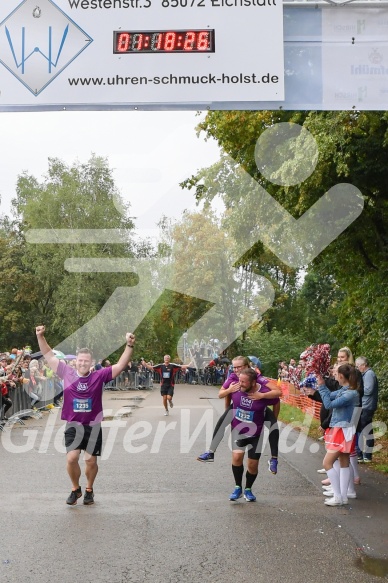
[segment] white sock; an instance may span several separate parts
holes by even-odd
[[[328,470],[327,471],[327,475],[330,480],[334,495],[337,498],[341,498],[340,481],[340,477],[335,468],[334,467]]]
[[[350,462],[349,466],[350,476],[348,488],[348,493],[353,494],[355,494],[354,479],[354,472],[352,464]]]
[[[345,467],[347,468],[340,468],[340,488],[341,496],[342,500],[347,499],[347,494],[349,486],[350,480],[350,471],[349,467]]]
[[[355,479],[359,479],[360,477],[358,467],[358,460],[357,455],[350,455],[350,463],[352,467],[354,475],[353,477],[353,481]]]
[[[337,472],[339,476],[340,468],[340,463],[338,458],[333,464],[333,467]]]

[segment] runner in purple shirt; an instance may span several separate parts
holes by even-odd
[[[82,491],[79,483],[81,472],[79,461],[81,450],[84,450],[85,474],[87,481],[83,503],[89,505],[94,503],[93,485],[98,471],[97,457],[101,455],[102,443],[101,421],[103,420],[103,410],[102,397],[104,384],[117,377],[127,365],[131,358],[136,337],[131,333],[126,333],[126,347],[117,364],[92,372],[92,352],[87,348],[78,349],[75,369],[69,366],[57,358],[44,337],[45,326],[37,326],[36,331],[39,347],[46,360],[48,365],[63,381],[64,386],[63,397],[63,406],[61,418],[67,421],[65,429],[65,444],[67,452],[67,469],[72,485],[72,490],[65,503],[74,506],[82,495]]]
[[[231,501],[235,501],[243,495],[242,482],[244,471],[243,461],[246,450],[248,459],[247,464],[246,481],[244,492],[244,498],[252,503],[256,498],[252,491],[252,486],[257,477],[259,461],[261,456],[262,440],[261,436],[263,427],[266,406],[276,404],[278,396],[271,399],[265,398],[265,393],[275,392],[268,387],[257,385],[257,373],[251,369],[243,369],[240,374],[238,382],[230,385],[228,389],[221,388],[219,395],[220,399],[231,393],[233,412],[233,418],[231,422],[232,430],[232,469],[235,481],[235,488],[229,498]],[[279,397],[282,391],[278,389]]]
[[[215,453],[219,445],[223,438],[226,428],[230,424],[233,414],[231,402],[231,393],[229,390],[224,398],[226,410],[218,420],[214,429],[211,443],[209,449],[197,457],[197,460],[203,462],[214,462]],[[273,474],[277,474],[278,462],[278,454],[279,432],[277,423],[277,419],[280,408],[279,399],[273,409],[267,408],[265,412],[265,423],[269,430],[269,444],[271,452],[271,457],[268,461],[268,469]],[[233,371],[223,384],[221,388],[226,389],[238,382],[240,371],[250,366],[248,357],[238,356],[232,359]],[[260,386],[265,386],[272,390],[278,390],[277,383],[263,376],[258,368],[256,368],[257,382]],[[272,398],[272,393],[268,398]]]

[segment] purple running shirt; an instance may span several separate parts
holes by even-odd
[[[58,365],[57,374],[64,381],[63,404],[61,419],[71,422],[92,426],[100,423],[103,419],[103,406],[102,401],[103,385],[112,380],[112,367],[108,367],[95,371],[91,372],[86,376],[80,376],[75,369],[60,361]]]
[[[258,436],[261,434],[264,422],[265,410],[267,406],[276,404],[279,400],[278,398],[254,400],[250,398],[247,392],[238,391],[231,394],[234,415],[231,424],[232,429],[237,428],[239,433],[242,437],[253,437]],[[271,391],[266,387],[262,387],[260,392],[265,393]]]

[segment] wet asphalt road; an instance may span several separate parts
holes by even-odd
[[[260,461],[259,476],[253,488],[258,502],[229,502],[228,497],[234,486],[231,470],[231,455],[226,438],[218,449],[215,464],[198,463],[195,458],[209,444],[212,428],[224,404],[216,398],[218,389],[211,387],[181,385],[176,388],[175,405],[169,417],[164,417],[158,388],[148,392],[106,392],[104,398],[106,418],[104,425],[105,448],[95,486],[95,504],[88,508],[81,503],[72,508],[64,504],[71,487],[66,472],[62,441],[63,425],[57,410],[52,414],[44,413],[42,420],[31,419],[0,434],[1,490],[0,579],[1,583],[75,583],[206,583],[265,582],[322,583],[342,581],[358,583],[382,582],[385,578],[369,574],[358,567],[363,551],[384,565],[388,555],[388,478],[361,467],[362,485],[358,487],[358,498],[345,507],[331,508],[324,506],[317,471],[321,466],[323,447],[286,428],[281,431],[281,452],[278,475],[274,476],[267,470],[268,448]]]

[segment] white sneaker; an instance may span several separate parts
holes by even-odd
[[[334,492],[331,488],[330,490],[327,490],[323,491],[323,495],[325,496],[332,497],[334,496]]]
[[[348,492],[347,494],[347,498],[354,499],[358,498],[357,497],[357,496],[356,492]]]
[[[343,498],[338,498],[334,496],[331,498],[329,498],[324,501],[325,505],[332,506],[339,506],[345,504],[343,503],[347,503],[347,501],[345,502],[341,499]]]
[[[173,406],[173,401],[171,400],[170,399],[169,404],[171,409],[172,409],[174,405]]]
[[[168,416],[169,415],[169,411],[167,410],[165,410],[164,415],[164,416]]]
[[[332,486],[331,485],[329,486],[322,486],[323,491],[324,490],[328,490],[326,491],[331,490],[332,490]]]
[[[324,469],[321,469],[317,470],[317,473],[321,474],[325,474],[326,472],[326,470]]]

